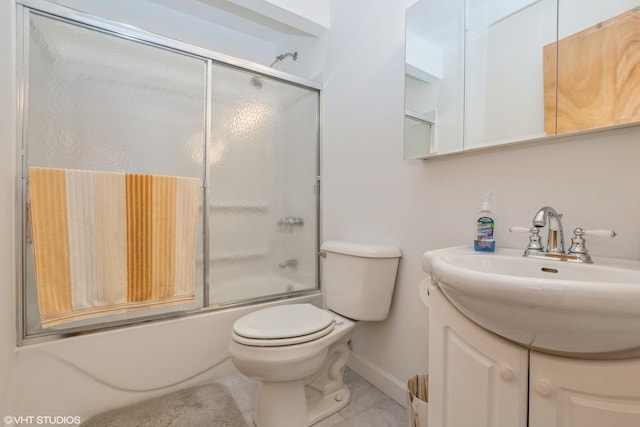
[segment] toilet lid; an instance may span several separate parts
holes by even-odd
[[[295,304],[271,307],[253,312],[237,320],[233,326],[233,331],[236,335],[250,339],[269,340],[287,339],[296,337],[311,336],[318,332],[323,332],[333,325],[333,316],[330,312],[322,310],[310,304]]]

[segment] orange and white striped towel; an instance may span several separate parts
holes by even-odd
[[[192,178],[86,171],[35,167],[29,169],[30,193],[30,213],[40,314],[43,328],[91,317],[172,304],[188,303],[194,301],[195,257],[200,180]]]

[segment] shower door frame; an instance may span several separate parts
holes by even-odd
[[[320,276],[319,241],[321,233],[320,164],[322,141],[322,116],[323,96],[321,83],[286,73],[270,67],[216,52],[211,50],[156,34],[122,23],[112,21],[42,0],[11,0],[16,2],[17,90],[17,133],[16,216],[16,228],[20,234],[16,238],[17,317],[17,342],[19,346],[54,340],[89,332],[99,332],[152,321],[164,320],[181,316],[188,316],[235,306],[240,306],[312,294],[320,292]],[[26,248],[25,240],[29,234],[27,216],[27,183],[24,177],[27,166],[25,143],[25,130],[29,111],[25,108],[28,89],[28,47],[26,34],[30,12],[82,26],[111,35],[201,59],[206,63],[205,125],[203,197],[203,206],[207,206],[211,189],[210,177],[211,173],[208,155],[211,149],[212,124],[211,111],[212,100],[213,64],[219,64],[317,92],[317,133],[315,175],[316,228],[315,233],[315,288],[298,291],[288,294],[254,298],[232,303],[211,306],[209,299],[209,263],[203,261],[203,305],[187,311],[178,311],[52,331],[39,332],[31,335],[26,334]],[[205,261],[209,258],[209,221],[207,209],[203,209],[203,251]]]

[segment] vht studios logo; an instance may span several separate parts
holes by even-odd
[[[75,425],[79,424],[81,420],[81,416],[14,416],[8,415],[3,418],[4,422],[7,426],[12,425]]]

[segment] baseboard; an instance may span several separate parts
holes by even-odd
[[[407,386],[406,381],[401,381],[374,365],[357,354],[352,352],[347,365],[356,373],[402,406],[406,408],[407,404]]]

